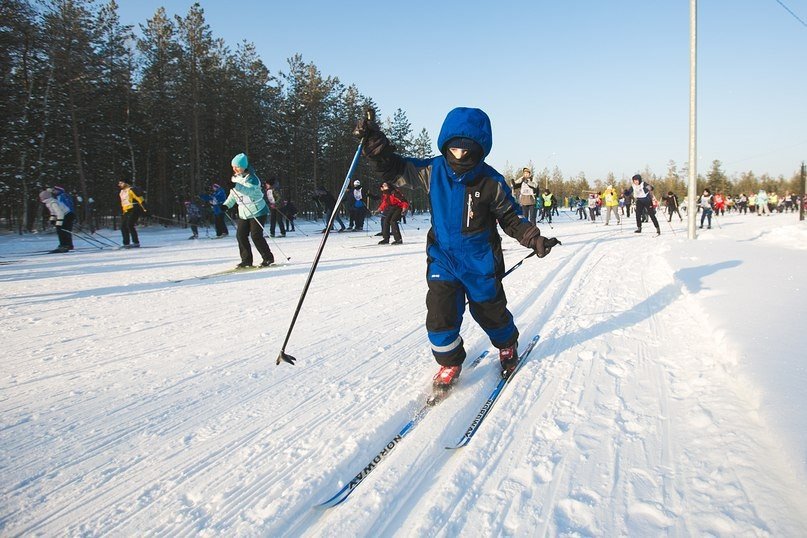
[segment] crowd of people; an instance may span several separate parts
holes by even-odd
[[[633,185],[625,189],[619,194],[613,185],[608,185],[604,191],[590,192],[583,196],[572,196],[569,200],[569,207],[577,212],[579,220],[589,220],[595,223],[602,215],[602,207],[606,208],[605,225],[609,225],[612,213],[619,225],[623,216],[630,218],[632,210],[637,216],[637,234],[641,229],[641,225],[649,220],[653,221],[658,233],[660,233],[655,217],[656,211],[662,210],[670,223],[675,216],[683,223],[682,211],[687,212],[686,201],[672,191],[659,195],[637,175],[632,178]],[[713,193],[708,188],[696,199],[696,211],[701,212],[701,224],[707,222],[707,229],[711,227],[711,215],[720,216],[732,213],[766,215],[800,211],[801,197],[790,192],[781,197],[774,192],[770,193],[763,189],[751,194],[726,195],[720,192]]]

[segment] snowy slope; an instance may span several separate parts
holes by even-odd
[[[545,260],[529,259],[504,282],[524,344],[538,331],[542,340],[469,446],[454,453],[443,449],[462,434],[497,379],[496,354],[480,329],[468,318],[462,332],[471,357],[488,348],[492,353],[475,369],[466,370],[454,394],[430,413],[339,508],[314,509],[357,473],[421,406],[435,369],[425,337],[425,216],[409,221],[403,246],[376,246],[377,237],[360,233],[331,235],[287,350],[300,360],[296,366],[274,364],[321,235],[317,223],[302,223],[303,231],[271,244],[279,267],[205,280],[191,278],[231,267],[238,261],[235,239],[187,241],[187,231],[144,228],[141,243],[160,248],[31,256],[26,253],[54,246],[54,236],[0,236],[0,267],[3,357],[0,373],[0,531],[4,535],[70,535],[251,536],[746,535],[807,536],[807,439],[803,325],[807,229],[795,216],[727,217],[693,244],[679,224],[664,225],[662,237],[632,234],[632,225],[603,227],[563,215],[546,232],[565,241]],[[738,293],[765,282],[788,289],[773,300],[740,301]],[[506,238],[507,267],[529,252]],[[786,343],[760,345],[755,334],[787,334]]]

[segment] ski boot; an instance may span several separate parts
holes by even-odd
[[[458,378],[462,369],[461,365],[455,366],[442,366],[433,379],[432,393],[427,400],[427,405],[435,405],[445,397]]]
[[[499,352],[499,357],[502,368],[502,372],[501,374],[504,379],[508,378],[518,366],[519,362],[519,358],[517,348],[517,343],[515,343],[509,347],[500,349]]]

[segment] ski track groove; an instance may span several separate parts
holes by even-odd
[[[555,261],[563,269],[565,277],[560,284],[556,284],[557,275],[549,274],[544,280],[529,291],[526,296],[510,300],[515,319],[521,319],[527,311],[539,305],[544,313],[536,322],[534,317],[527,317],[532,321],[528,323],[520,322],[523,337],[530,336],[542,327],[551,314],[553,307],[563,301],[564,293],[570,283],[574,281],[578,271],[599,243],[594,243]],[[451,471],[458,466],[464,454],[453,456],[453,465],[449,459],[451,453],[427,459],[425,469],[410,464],[409,476],[420,475],[421,479],[409,479],[406,484],[400,484],[398,489],[405,491],[421,491],[425,488],[431,490],[440,486],[429,486],[430,483],[439,484],[445,471],[439,471],[447,465]],[[396,497],[396,508],[389,507],[383,524],[377,524],[368,531],[374,535],[388,534],[407,518],[415,508],[412,504],[417,504],[421,499],[417,499],[412,503],[406,502],[410,495],[405,495],[403,499]],[[455,402],[462,397],[465,401],[458,405],[464,410],[470,410],[474,415],[478,409],[470,402],[483,401],[492,385],[488,384],[479,391],[479,396],[467,397],[459,395]],[[542,346],[540,341],[529,360],[525,363],[524,368],[530,367],[541,360],[536,358],[542,351]],[[441,442],[437,441],[424,448],[422,453],[427,454],[442,449]],[[432,494],[429,490],[424,497],[444,498],[441,493]],[[539,302],[539,298],[548,293],[551,295],[546,303]],[[394,453],[384,464],[389,465],[393,464]],[[456,515],[457,510],[448,509],[455,513],[452,523],[461,518]],[[502,406],[507,394],[497,403],[497,407]],[[420,442],[414,431],[412,443]],[[382,480],[384,478],[371,476],[365,479],[369,482],[375,478]],[[460,426],[467,423],[460,417],[457,421]],[[470,446],[456,451],[461,452],[470,451]],[[526,372],[521,372],[514,382],[518,381]],[[463,490],[458,503],[468,491]],[[481,332],[481,337],[485,342],[487,337]],[[437,476],[431,471],[437,468]],[[515,388],[510,386],[508,392]],[[473,494],[467,496],[473,499]],[[478,443],[484,442],[479,438]],[[415,468],[419,469],[416,471],[410,470]],[[473,485],[470,489],[477,489]],[[481,431],[477,438],[481,437]]]
[[[553,336],[560,330],[554,326],[553,318],[563,318],[563,312],[567,311],[572,297],[564,292],[569,289],[578,289],[602,258],[592,263],[580,274],[586,263],[592,257],[599,242],[578,252],[578,258],[570,269],[569,276],[556,286],[556,297],[543,306],[541,315],[528,319],[538,319],[534,324],[542,328],[543,337],[533,355],[524,366],[525,370],[516,377],[508,394],[502,396],[499,413],[494,416],[499,423],[506,423],[500,428],[494,428],[497,432],[496,437],[507,439],[509,446],[515,446],[514,450],[506,451],[495,445],[491,446],[488,438],[493,434],[483,435],[480,431],[477,447],[467,447],[469,460],[478,464],[472,468],[477,470],[489,467],[497,469],[496,475],[483,476],[483,481],[476,476],[471,480],[473,494],[461,497],[458,503],[448,508],[454,515],[454,523],[452,529],[445,529],[448,533],[461,532],[466,527],[482,529],[485,534],[494,535],[517,532],[493,523],[501,503],[495,505],[485,516],[479,511],[470,511],[466,507],[486,491],[498,491],[509,485],[510,491],[519,489],[520,482],[511,478],[514,468],[524,461],[531,448],[531,433],[524,433],[526,421],[513,408],[521,408],[525,403],[529,406],[523,411],[531,416],[544,417],[549,409],[556,405],[551,398],[559,393],[566,394],[571,390],[571,375],[559,384],[543,372],[552,371],[559,356],[552,346]],[[534,394],[539,396],[533,401],[519,401],[515,394]],[[528,298],[520,300],[521,304],[538,303]],[[556,416],[559,410],[555,409],[549,416]],[[502,418],[502,413],[510,418]]]
[[[321,415],[316,419],[300,423],[295,421],[295,416],[318,416],[308,411],[323,404],[319,399],[306,399],[306,404],[297,408],[297,413],[283,420],[285,424],[294,423],[294,427],[299,433],[280,436],[283,440],[283,444],[292,444],[313,431],[317,431],[317,427],[342,416],[351,416],[355,405],[374,407],[379,398],[385,398],[386,394],[383,389],[378,391],[369,399],[340,409],[335,417],[331,415]],[[242,491],[240,495],[232,498],[220,506],[216,526],[224,530],[237,519],[241,504],[250,498],[262,498],[279,484],[290,478],[295,469],[290,467],[283,473],[263,476]],[[423,346],[419,340],[408,345],[397,346],[397,354],[386,353],[386,363],[399,360],[399,355],[411,356],[414,350]],[[370,368],[368,360],[359,367],[344,371],[340,378],[349,378],[352,374],[360,373]],[[389,386],[396,375],[394,368],[381,369],[390,372],[378,385],[382,387]],[[191,520],[185,529],[166,529],[166,532],[193,532],[196,523]],[[421,329],[419,325],[408,332],[408,336],[412,336]],[[250,467],[253,462],[249,457],[241,466]],[[274,428],[269,430],[264,436],[277,432]],[[241,402],[251,399],[241,395]],[[212,489],[216,489],[217,483],[212,483]],[[222,454],[221,459],[226,459],[227,454]],[[269,392],[269,388],[260,392]],[[210,466],[213,462],[208,462],[206,466]],[[270,450],[275,447],[267,446]],[[377,364],[371,368],[378,368]]]

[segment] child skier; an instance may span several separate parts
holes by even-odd
[[[518,365],[517,343],[519,334],[509,310],[502,282],[504,264],[497,222],[506,233],[534,251],[539,258],[546,256],[559,240],[541,236],[540,230],[521,216],[520,209],[502,175],[483,161],[492,148],[492,132],[489,118],[482,110],[471,108],[455,108],[445,117],[438,139],[441,156],[426,159],[406,158],[394,153],[395,149],[373,120],[365,117],[357,125],[356,134],[364,138],[363,152],[371,161],[383,180],[398,186],[419,184],[428,192],[432,210],[432,224],[427,241],[427,313],[426,326],[433,354],[440,367],[433,381],[435,388],[446,389],[454,383],[460,374],[466,353],[460,331],[466,297],[469,302],[471,314],[497,348],[504,376],[508,376]]]

